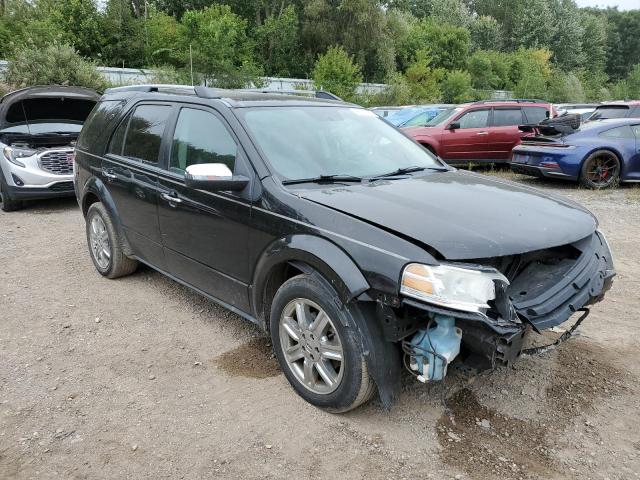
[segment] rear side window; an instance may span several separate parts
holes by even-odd
[[[124,143],[123,156],[151,163],[158,163],[160,148],[165,127],[171,111],[171,107],[167,105],[141,105],[136,107],[130,119]]]
[[[111,153],[117,155],[122,155],[123,144],[125,136],[131,115],[127,115],[123,121],[119,124],[110,142],[109,147],[107,153]]]
[[[537,124],[546,119],[547,117],[547,109],[543,107],[524,107],[523,112],[526,119],[526,124]]]
[[[82,149],[91,150],[97,141],[101,140],[104,133],[109,124],[123,109],[125,102],[118,100],[109,100],[99,102],[95,107],[85,122],[76,146]]]
[[[633,118],[640,118],[640,106],[637,106],[633,108],[629,116]]]
[[[492,124],[497,127],[502,126],[515,126],[519,125],[523,123],[522,112],[519,108],[515,108],[511,109],[494,109],[493,114],[493,120]]]
[[[623,126],[611,129],[600,133],[601,137],[609,138],[630,139],[636,138],[635,137],[634,133],[631,126]]]
[[[184,108],[180,111],[174,135],[171,152],[170,169],[175,172],[183,173],[189,165],[208,163],[222,163],[228,166],[230,170],[234,170],[237,146],[233,138],[221,120],[212,113],[198,109]]]
[[[608,107],[597,108],[591,118],[592,120],[597,119],[606,119],[621,118],[625,118],[629,112],[629,108],[626,106],[606,106]]]
[[[483,110],[476,110],[468,112],[458,119],[457,121],[460,125],[460,129],[479,128],[487,127],[489,115],[489,109]]]

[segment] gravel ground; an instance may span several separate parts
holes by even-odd
[[[423,386],[406,375],[400,398],[389,413],[375,401],[349,414],[331,415],[307,405],[290,388],[272,356],[269,343],[256,327],[146,267],[129,277],[113,281],[102,278],[94,270],[85,245],[83,220],[73,199],[34,203],[21,212],[0,215],[0,478],[210,478],[489,479],[631,479],[640,477],[640,425],[638,309],[640,297],[640,189],[627,187],[601,193],[518,176],[519,180],[581,201],[597,215],[613,249],[619,276],[605,301],[595,306],[575,338],[543,356],[523,358],[514,367],[476,375],[454,370],[444,385]]]

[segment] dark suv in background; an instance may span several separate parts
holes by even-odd
[[[452,107],[442,111],[424,126],[405,128],[406,132],[419,143],[450,164],[472,163],[506,163],[510,161],[511,151],[520,141],[524,133],[517,128],[521,124],[536,124],[555,114],[551,104],[537,100],[509,100],[495,101],[481,101]]]
[[[75,187],[85,222],[91,260],[100,274],[113,279],[133,272],[140,261],[208,297],[269,331],[276,357],[293,388],[310,403],[334,411],[346,411],[370,399],[377,388],[384,405],[389,406],[398,387],[403,363],[422,382],[444,379],[448,364],[457,357],[479,368],[507,364],[518,357],[527,334],[564,323],[574,312],[603,298],[614,274],[610,251],[593,215],[577,204],[518,185],[451,168],[370,111],[353,105],[329,100],[188,87],[137,86],[108,90],[85,124],[76,149]]]

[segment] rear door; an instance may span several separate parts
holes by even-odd
[[[488,138],[489,134],[488,127],[490,112],[490,108],[480,108],[467,111],[449,122],[449,125],[455,122],[460,124],[459,128],[453,129],[445,128],[441,138],[441,144],[442,158],[447,161],[456,161],[485,160],[489,158],[488,153]]]
[[[505,162],[509,160],[512,148],[520,143],[520,138],[522,133],[517,127],[525,123],[521,107],[494,107],[492,112],[488,140],[488,147],[489,157],[496,160]]]
[[[128,241],[138,257],[158,268],[164,269],[164,258],[158,220],[157,209],[159,188],[158,179],[159,163],[163,154],[165,129],[172,112],[172,105],[156,103],[143,103],[137,105],[121,122],[114,132],[103,160],[101,176],[114,202]]]
[[[206,293],[245,312],[249,311],[248,293],[249,275],[248,235],[251,210],[251,202],[248,194],[251,184],[242,192],[210,192],[188,188],[184,179],[185,170],[189,165],[205,163],[224,163],[235,173],[253,178],[253,172],[245,157],[237,139],[225,119],[214,110],[206,107],[181,105],[174,126],[171,130],[171,143],[168,155],[168,162],[159,179],[161,191],[159,206],[159,219],[168,270],[171,274]]]

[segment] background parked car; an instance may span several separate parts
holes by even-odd
[[[432,105],[426,105],[406,107],[391,113],[386,118],[389,122],[398,127],[409,127],[424,126],[442,111],[455,106],[451,104],[436,104]]]
[[[551,177],[579,181],[584,185],[591,188],[603,188],[613,185],[619,181],[640,181],[640,153],[638,149],[640,142],[640,119],[607,119],[599,121],[586,123],[573,133],[566,135],[559,134],[554,136],[537,136],[524,139],[522,144],[514,148],[511,167],[514,172],[542,177]]]
[[[406,133],[428,149],[449,163],[464,163],[468,162],[489,163],[509,163],[512,148],[519,143],[523,134],[517,127],[523,124],[536,124],[554,114],[552,106],[546,102],[534,100],[508,100],[506,101],[483,101],[465,104],[443,110],[423,127],[411,127],[406,129]]]
[[[73,148],[85,120],[100,97],[95,91],[77,87],[55,86],[38,86],[11,92],[0,99],[0,176],[0,199],[2,211],[11,211],[21,208],[23,200],[48,198],[74,195],[73,182]]]
[[[611,102],[598,105],[588,120],[596,120],[618,118],[640,118],[640,101],[627,101],[623,102]]]
[[[379,116],[383,118],[387,118],[388,117],[392,114],[406,107],[398,106],[381,106],[379,107],[373,107],[368,110],[370,110]]]
[[[598,105],[599,104],[555,104],[554,107],[557,112],[558,116],[569,114],[576,114],[580,115],[582,121],[586,121],[593,113]]]

